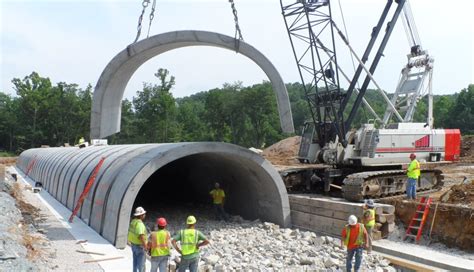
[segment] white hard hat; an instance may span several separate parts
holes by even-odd
[[[135,210],[134,216],[139,216],[144,214],[147,212],[141,207],[137,207]]]
[[[348,219],[349,226],[350,225],[356,225],[358,220],[357,221],[357,217],[354,215],[350,215]]]

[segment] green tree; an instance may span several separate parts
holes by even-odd
[[[451,118],[450,123],[452,128],[459,128],[463,133],[470,134],[474,134],[474,84],[470,84],[467,88],[462,90],[457,97],[455,102],[449,114]]]
[[[166,142],[179,140],[179,127],[176,122],[177,112],[176,102],[173,96],[170,92],[171,88],[175,85],[175,79],[172,75],[168,80],[169,71],[165,69],[160,68],[155,75],[159,80],[161,84],[150,84],[144,83],[143,91],[137,93],[137,97],[133,97],[133,105],[136,111],[137,123],[138,128],[142,133],[140,138],[142,142]]]

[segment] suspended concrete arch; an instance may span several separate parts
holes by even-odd
[[[281,177],[271,164],[260,156],[244,148],[231,144],[207,142],[199,143],[180,143],[98,146],[91,146],[86,148],[68,147],[30,149],[23,152],[18,159],[17,168],[28,175],[32,180],[42,182],[44,189],[72,211],[76,203],[95,167],[103,156],[105,160],[78,214],[83,221],[118,248],[125,248],[129,222],[134,204],[141,188],[145,185],[155,184],[153,193],[157,196],[177,193],[155,188],[166,188],[165,184],[180,182],[181,193],[187,191],[198,199],[209,200],[208,192],[214,182],[218,179],[227,191],[226,207],[230,212],[251,220],[258,218],[287,227],[291,224],[289,203],[287,193]],[[152,178],[165,169],[170,174],[165,178]]]
[[[159,34],[130,45],[111,60],[102,73],[95,88],[91,116],[91,139],[103,138],[120,131],[121,109],[121,103],[126,85],[135,71],[144,63],[151,58],[171,50],[191,46],[211,46],[223,48],[236,51],[236,45],[239,45],[238,52],[249,58],[257,64],[265,73],[268,77],[271,83],[276,96],[282,132],[293,133],[294,129],[290,104],[286,87],[279,73],[270,61],[259,51],[247,43],[240,41],[228,36],[212,32],[186,30],[188,31],[177,31]]]

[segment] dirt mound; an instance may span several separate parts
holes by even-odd
[[[454,204],[462,204],[470,206],[474,209],[474,184],[470,183],[471,184],[466,184],[454,185],[441,197],[441,201],[444,202]]]
[[[461,157],[474,157],[474,135],[467,135],[469,136],[464,136],[462,137],[461,150]]]
[[[9,165],[14,165],[16,163],[17,157],[0,157],[0,164],[3,164],[8,166]]]
[[[300,144],[301,138],[300,136],[292,136],[294,137],[287,138],[276,143],[267,148],[263,151],[262,156],[269,160],[272,164],[277,165],[290,165],[299,164],[297,158],[298,149]]]

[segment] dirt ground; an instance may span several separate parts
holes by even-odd
[[[7,166],[14,165],[16,163],[17,157],[0,157],[0,164],[3,164]]]
[[[444,178],[444,185],[439,191],[428,194],[433,200],[433,204],[431,209],[423,232],[427,239],[434,241],[439,241],[450,247],[456,247],[470,252],[474,251],[474,136],[464,136],[462,140],[461,153],[461,157],[459,162],[447,164],[437,167],[438,169],[442,170]],[[303,168],[315,165],[300,164],[296,158],[301,137],[295,136],[283,140],[271,146],[264,150],[262,155],[281,171],[287,168]],[[407,202],[403,197],[382,201],[396,206],[396,213],[398,220],[407,226],[416,210],[417,205],[415,201]]]

